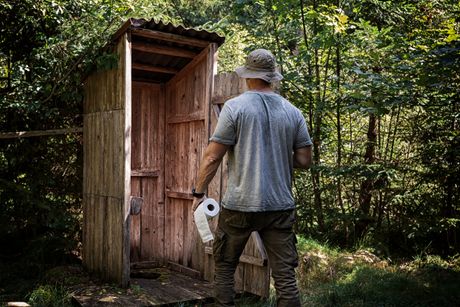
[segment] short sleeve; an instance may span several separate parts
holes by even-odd
[[[294,145],[294,149],[298,149],[304,147],[312,145],[312,143],[308,130],[305,119],[301,114],[299,111],[296,137]]]
[[[233,113],[231,108],[226,104],[225,104],[220,113],[216,128],[210,140],[211,141],[226,145],[235,145],[237,136],[236,131],[236,124],[234,119],[235,117]]]

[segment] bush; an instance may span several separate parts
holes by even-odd
[[[29,303],[30,304],[35,307],[59,307],[72,306],[70,296],[63,286],[42,285],[30,294]]]

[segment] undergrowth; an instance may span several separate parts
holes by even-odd
[[[302,306],[328,307],[333,306],[355,307],[394,306],[408,307],[413,306],[457,306],[460,301],[460,255],[446,259],[432,255],[420,255],[409,261],[403,261],[396,263],[377,257],[369,250],[361,248],[354,251],[342,251],[306,238],[298,237],[299,266],[297,272],[297,278],[301,294]],[[81,267],[58,267],[47,272],[42,280],[24,298],[33,306],[71,306],[69,291],[72,285],[89,283],[88,276],[82,271]],[[245,296],[239,297],[237,306],[254,307],[269,307],[276,306],[275,293],[272,284],[270,297],[266,300],[258,300],[251,296]],[[138,296],[142,295],[142,290],[132,286],[128,292]],[[200,305],[183,303],[176,306],[198,306]]]
[[[396,263],[380,259],[368,250],[361,249],[353,252],[342,252],[310,240],[299,238],[299,245],[300,265],[298,271],[298,280],[301,291],[304,306],[423,306],[457,306],[460,301],[460,257],[458,256],[447,259],[432,255],[418,256],[414,260]]]

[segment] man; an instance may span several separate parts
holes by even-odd
[[[234,274],[241,254],[252,231],[258,231],[266,248],[277,294],[277,306],[300,307],[299,293],[296,282],[295,271],[298,261],[295,235],[291,229],[295,220],[295,206],[291,190],[293,167],[307,169],[311,163],[311,142],[305,121],[300,111],[282,97],[271,90],[271,83],[283,79],[282,75],[276,71],[276,62],[274,57],[268,50],[258,49],[248,55],[245,66],[235,69],[238,75],[246,79],[248,90],[241,95],[226,102],[222,110],[214,133],[203,155],[195,187],[192,191],[194,196],[194,211],[203,199],[209,183],[214,176],[224,155],[228,151],[228,184],[223,200],[213,247],[215,263],[215,297],[217,306],[234,306]]]

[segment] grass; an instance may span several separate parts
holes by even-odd
[[[380,259],[367,250],[358,250],[352,253],[342,252],[302,238],[299,242],[299,251],[301,263],[298,270],[298,279],[301,289],[304,306],[404,306],[459,306],[460,298],[460,257],[444,260],[438,256],[421,256],[411,261],[398,264],[390,264],[386,261]]]
[[[57,285],[51,286],[53,285],[41,285],[30,294],[28,302],[31,306],[38,307],[59,307],[72,306],[70,296],[65,287]]]

